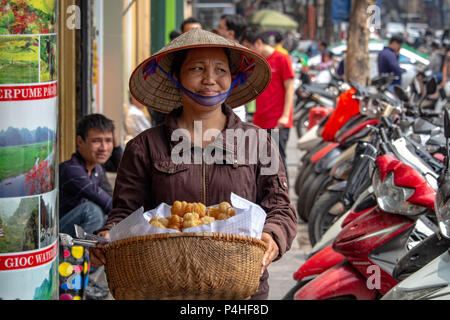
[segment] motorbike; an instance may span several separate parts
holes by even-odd
[[[449,143],[450,135],[450,112],[446,109],[444,113],[444,122],[446,142],[446,150],[445,169],[439,177],[438,182],[438,190],[435,199],[436,218],[439,222],[439,230],[419,245],[412,249],[408,255],[399,261],[394,271],[394,275],[398,280],[403,280],[382,297],[382,300],[450,300],[450,213],[448,203],[450,196],[450,160],[449,153],[450,147]]]
[[[358,142],[353,156],[342,160],[338,159],[335,165],[330,171],[330,183],[317,192],[319,194],[314,200],[314,205],[311,210],[308,222],[308,230],[310,241],[313,245],[338,217],[349,209],[359,193],[366,188],[370,182],[368,175],[368,158],[373,157],[376,152],[376,141],[368,141],[363,139]],[[404,131],[409,130],[408,134],[420,135],[428,151],[433,152],[437,157],[437,152],[442,145],[443,137],[438,128],[427,120],[421,118],[406,117],[408,110],[400,114],[400,123]],[[405,94],[400,87],[396,87],[396,94],[404,98]],[[431,82],[427,90],[432,93],[434,88]],[[417,117],[417,113],[413,116]]]
[[[368,135],[369,131],[368,126],[378,123],[378,120],[375,118],[376,114],[363,113],[361,110],[365,108],[366,101],[372,99],[389,101],[391,104],[395,103],[392,99],[376,89],[362,86],[356,83],[352,82],[354,93],[353,97],[357,99],[358,103],[352,107],[357,113],[340,127],[334,119],[341,119],[341,115],[335,115],[335,118],[327,120],[324,129],[336,127],[327,131],[328,135],[337,129],[339,130],[334,134],[334,140],[330,143],[325,143],[323,148],[311,157],[304,160],[307,164],[303,166],[304,170],[299,174],[296,186],[298,189],[298,197],[303,200],[297,203],[297,211],[300,218],[305,221],[309,221],[309,217],[312,207],[316,201],[317,197],[326,185],[330,183],[332,179],[329,174],[330,169],[338,162],[341,155],[347,159],[353,158],[354,151],[357,141]],[[340,110],[345,110],[342,106]],[[360,110],[358,113],[355,108]],[[337,108],[335,112],[340,111]]]
[[[395,284],[395,279],[389,276],[389,269],[393,264],[388,260],[398,257],[398,253],[406,248],[406,244],[416,224],[414,216],[407,208],[412,207],[417,216],[417,208],[421,208],[420,212],[431,207],[430,197],[434,191],[427,183],[424,177],[411,167],[386,152],[382,157],[377,159],[378,171],[384,172],[384,178],[388,176],[386,168],[391,168],[391,175],[394,170],[397,184],[397,176],[405,175],[401,183],[407,186],[410,192],[422,194],[421,200],[405,205],[408,215],[393,214],[386,211],[393,202],[380,202],[380,198],[386,201],[389,195],[377,195],[378,206],[370,207],[347,214],[342,224],[342,230],[332,245],[324,248],[309,259],[296,273],[296,277],[300,284],[305,281],[304,275],[311,274],[315,274],[315,278],[302,286],[294,295],[294,299],[344,298],[349,296],[364,299],[377,297]],[[383,285],[377,290],[368,290],[365,282],[369,277],[360,277],[367,274],[363,268],[372,265],[379,267]],[[388,178],[386,184],[381,187],[374,188],[382,192],[389,187],[393,188],[398,187],[391,182],[392,178]],[[308,264],[320,271],[315,273],[314,268],[303,267]],[[405,204],[401,200],[394,203]],[[411,202],[411,193],[407,199]],[[336,281],[340,284],[337,288]],[[416,187],[414,190],[411,183]],[[316,266],[321,264],[322,268]],[[389,150],[385,147],[385,151]]]
[[[294,125],[298,137],[302,137],[306,132],[310,126],[310,109],[316,107],[324,107],[328,111],[335,108],[337,97],[343,92],[349,89],[349,85],[335,75],[331,77],[331,81],[326,83],[311,83],[311,81],[306,74],[300,77],[303,79],[301,84],[296,91],[296,100],[297,102],[294,107],[293,116]]]

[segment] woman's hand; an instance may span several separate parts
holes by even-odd
[[[262,275],[264,271],[273,260],[277,257],[279,253],[279,249],[278,246],[270,234],[263,232],[261,238],[261,240],[265,242],[267,244],[267,248],[263,258],[262,267],[260,276],[263,276]]]
[[[102,249],[104,245],[100,243],[95,247],[91,247],[89,250],[90,256],[90,261],[91,265],[95,267],[99,267],[105,264],[106,264],[106,258]],[[110,239],[110,235],[109,231],[103,231],[98,234],[98,235],[105,238]]]

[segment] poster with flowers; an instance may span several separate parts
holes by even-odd
[[[56,17],[56,0],[0,0],[0,34],[44,34],[55,33]]]
[[[57,78],[57,0],[0,0],[0,114],[0,201],[0,299],[20,299],[35,300],[58,299],[58,259],[57,184],[56,186],[58,113]]]

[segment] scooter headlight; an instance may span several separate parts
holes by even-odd
[[[446,237],[450,239],[450,214],[449,201],[445,202],[445,199],[441,192],[438,192],[435,198],[435,202],[436,214],[438,221],[441,234]]]
[[[394,182],[394,172],[390,172],[383,181],[382,181],[378,170],[375,170],[372,180],[375,195],[379,206],[383,211],[410,216],[414,216],[423,213],[426,209],[420,206],[415,205],[406,201],[415,193],[415,189],[396,186]]]

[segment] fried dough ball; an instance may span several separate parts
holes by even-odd
[[[202,222],[199,217],[199,214],[194,212],[189,212],[191,213],[186,213],[183,219],[183,228],[189,228],[197,226],[202,225]]]
[[[214,217],[215,218],[218,212],[218,208],[214,207],[208,207],[206,211],[206,215],[210,217]]]
[[[231,205],[227,202],[222,202],[218,205],[219,211],[225,213],[229,207],[230,209],[231,207]]]
[[[194,203],[193,205],[192,212],[194,212],[198,214],[200,218],[204,217],[206,214],[206,206],[204,204],[200,203]]]
[[[171,207],[171,211],[172,215],[177,215],[183,218],[185,214],[190,212],[194,212],[198,213],[200,217],[204,217],[206,214],[206,207],[204,204],[200,203],[188,203],[185,201],[175,201]]]
[[[207,210],[207,216],[213,217],[217,220],[225,220],[235,215],[235,211],[233,207],[227,202],[223,202],[218,205],[219,206],[213,207],[209,207]]]
[[[177,215],[181,217],[183,217],[185,212],[184,211],[184,207],[183,203],[179,201],[175,201],[172,206],[171,209],[172,216],[173,215]]]
[[[167,228],[168,224],[168,219],[162,217],[156,216],[150,220],[150,224],[151,224],[156,227],[161,228]]]
[[[216,219],[213,217],[209,216],[205,216],[200,219],[203,224],[208,224],[214,222]]]
[[[167,218],[168,222],[168,224],[167,228],[172,229],[174,229],[180,231],[182,230],[183,222],[183,218],[177,215],[172,215]]]

